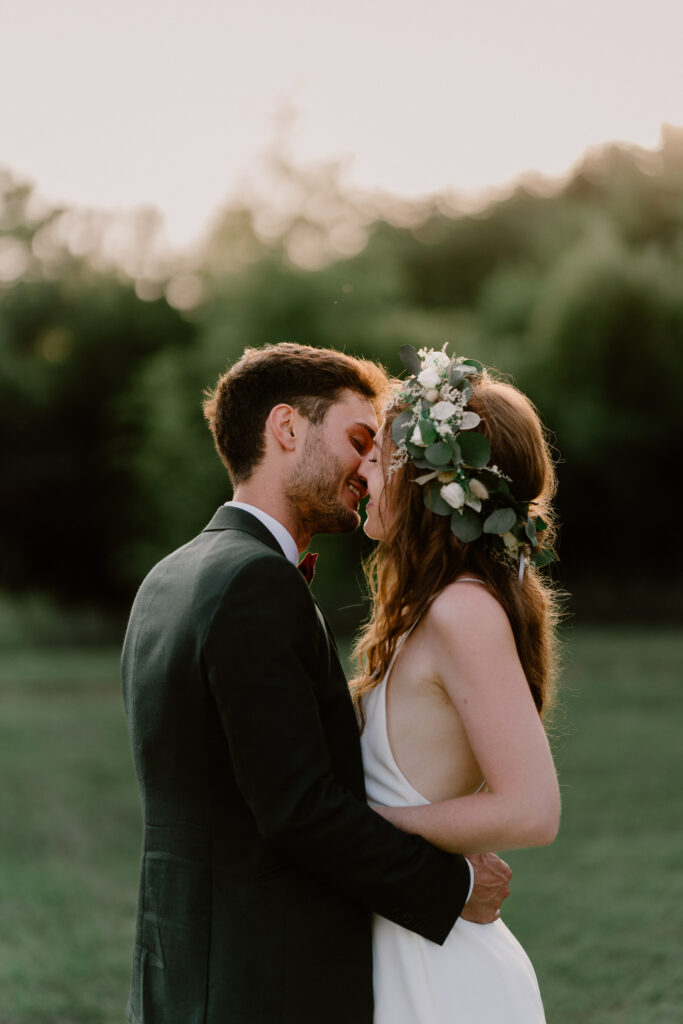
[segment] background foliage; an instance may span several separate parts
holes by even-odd
[[[305,170],[278,163],[274,170],[298,198],[287,215],[269,208],[230,206],[221,212],[201,249],[172,261],[152,260],[154,224],[143,214],[133,226],[134,244],[126,261],[106,255],[112,226],[86,213],[40,206],[31,187],[0,175],[0,429],[4,442],[0,494],[3,521],[0,587],[13,594],[46,594],[58,602],[123,615],[139,580],[155,561],[199,531],[230,489],[200,415],[202,392],[246,346],[289,339],[369,355],[399,373],[397,350],[403,342],[440,346],[446,339],[457,350],[510,373],[537,403],[560,452],[561,574],[579,612],[616,616],[671,618],[680,604],[683,549],[676,541],[670,496],[683,436],[683,130],[668,127],[656,152],[613,146],[589,153],[568,181],[522,186],[472,215],[456,211],[441,198],[412,207],[348,193],[334,167]],[[361,615],[356,577],[344,567],[356,564],[361,537],[315,543],[326,552],[317,588],[336,625],[346,632]]]

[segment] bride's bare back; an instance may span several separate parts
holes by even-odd
[[[483,774],[472,751],[461,717],[442,682],[429,641],[429,610],[399,650],[387,681],[386,693],[388,738],[396,763],[411,785],[431,803],[475,792],[482,784]],[[454,584],[466,591],[470,587],[485,586],[482,582],[470,577],[463,577]]]
[[[559,819],[559,791],[547,739],[520,662],[510,623],[501,605],[486,586],[456,581],[439,593],[400,650],[387,683],[387,735],[394,759],[405,778],[431,804],[417,807],[377,808],[383,815],[403,829],[419,833],[445,849],[473,853],[550,843],[554,839]],[[485,778],[486,792],[475,792]]]

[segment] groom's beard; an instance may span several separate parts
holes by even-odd
[[[315,440],[315,432],[311,432],[307,438],[301,462],[293,474],[285,490],[285,495],[293,514],[304,530],[312,535],[318,533],[332,534],[351,532],[360,525],[360,514],[350,507],[341,497],[339,493],[345,483],[345,473],[342,463]]]

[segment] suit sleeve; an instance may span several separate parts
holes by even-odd
[[[465,858],[438,850],[421,838],[396,829],[335,780],[320,715],[314,676],[318,656],[312,646],[320,631],[316,610],[303,580],[285,559],[266,557],[249,562],[228,585],[217,608],[204,643],[205,664],[231,754],[237,782],[264,839],[297,864],[365,907],[442,944],[466,901],[471,876]]]

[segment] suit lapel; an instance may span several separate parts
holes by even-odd
[[[234,530],[247,533],[266,544],[275,551],[286,557],[281,547],[271,532],[254,516],[243,509],[233,507],[229,505],[224,505],[219,507],[214,515],[202,532],[209,532],[225,530]],[[325,615],[310,588],[310,595],[317,608],[318,615],[329,642],[341,667],[341,661],[334,636]]]
[[[274,536],[257,518],[243,509],[224,505],[219,508],[202,532],[209,532],[225,530],[234,530],[247,533],[264,543],[285,558],[284,552]]]

